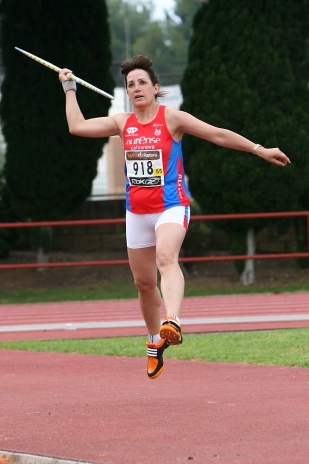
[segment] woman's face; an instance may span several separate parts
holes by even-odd
[[[155,97],[158,92],[159,88],[158,84],[153,85],[153,84],[146,70],[136,69],[128,73],[126,81],[127,89],[127,93],[132,104],[137,107],[146,106],[152,103],[155,99]]]

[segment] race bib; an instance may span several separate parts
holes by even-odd
[[[127,177],[130,184],[132,186],[155,187],[164,185],[164,177],[162,155],[162,150],[129,150],[125,152],[125,157],[127,172]]]

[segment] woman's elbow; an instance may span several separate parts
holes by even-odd
[[[77,133],[74,129],[74,128],[69,127],[69,133],[72,135],[77,135]]]
[[[72,135],[76,136],[80,136],[81,134],[79,129],[78,126],[74,125],[70,125],[70,124],[68,125],[69,133]]]

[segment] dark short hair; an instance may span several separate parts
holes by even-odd
[[[142,55],[137,55],[127,59],[121,63],[121,72],[124,76],[125,82],[125,87],[127,87],[127,75],[132,71],[136,69],[141,69],[147,72],[151,81],[153,85],[160,85],[158,77],[153,67],[152,60],[146,56]],[[156,98],[164,96],[165,92],[158,91]]]

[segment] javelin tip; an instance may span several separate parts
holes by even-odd
[[[14,47],[16,50],[24,54],[26,54],[28,53],[24,50],[18,47]]]

